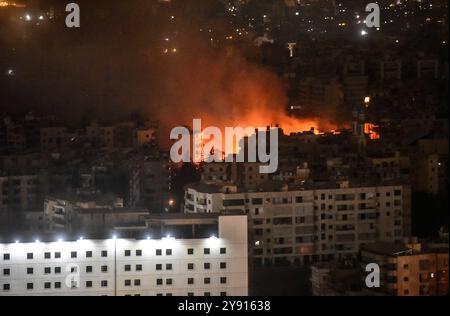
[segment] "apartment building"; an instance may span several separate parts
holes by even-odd
[[[38,241],[27,243],[20,242],[4,244],[0,244],[0,296],[161,296],[248,296],[247,215],[216,216],[217,223],[216,228],[217,234],[204,238],[178,238],[168,237],[157,239],[149,237],[142,239],[122,239],[118,236],[111,236],[107,239],[98,240],[80,239],[73,241],[64,241],[60,240],[49,242]]]
[[[8,228],[13,223],[18,223],[17,219],[21,216],[24,211],[37,209],[38,205],[42,205],[41,202],[43,191],[47,188],[44,179],[40,176],[35,174],[32,175],[0,176],[0,227]]]
[[[371,288],[372,291],[385,293],[389,295],[402,296],[425,296],[448,295],[448,241],[444,244],[427,245],[419,243],[415,240],[408,240],[403,243],[376,243],[364,246],[361,252],[363,268],[368,263],[377,263],[380,268],[380,288]]]
[[[185,213],[216,213],[226,211],[240,210],[249,214],[249,226],[251,237],[251,252],[254,262],[258,264],[285,262],[305,264],[315,262],[355,256],[363,245],[379,241],[401,241],[404,235],[403,222],[403,189],[401,185],[369,186],[351,186],[347,183],[343,183],[338,186],[329,184],[322,187],[300,187],[284,185],[275,188],[252,192],[241,191],[235,184],[214,184],[196,183],[185,187]]]

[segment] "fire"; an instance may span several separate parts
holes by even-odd
[[[375,130],[379,127],[378,126],[372,123],[365,123],[364,126],[364,133],[369,135],[369,138],[372,140],[380,139],[380,134]]]

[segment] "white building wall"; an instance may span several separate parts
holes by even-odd
[[[247,216],[234,216],[229,218],[219,217],[220,233],[218,237],[203,239],[184,239],[138,240],[120,239],[98,240],[82,240],[67,242],[0,244],[0,296],[23,295],[55,295],[59,296],[86,295],[136,295],[147,296],[162,295],[185,296],[189,294],[199,296],[208,295],[247,296],[248,292]],[[78,286],[72,288],[71,277],[79,275]],[[33,289],[27,289],[27,283],[33,283]],[[28,253],[34,254],[32,259],[27,258]],[[193,278],[193,284],[188,284],[189,278]],[[88,257],[88,251],[92,251],[92,257]],[[32,274],[27,273],[30,268],[34,270]],[[193,264],[192,270],[187,264]],[[93,282],[90,288],[87,282]],[[59,281],[61,288],[56,287]],[[209,249],[209,253],[205,253],[205,249]],[[226,233],[232,231],[232,236]],[[187,253],[191,248],[193,253]],[[46,259],[46,253],[51,255]],[[61,256],[55,259],[57,253]],[[46,282],[50,288],[45,288]],[[74,267],[77,271],[70,271]],[[60,269],[59,274],[55,269]],[[76,253],[76,257],[71,257]]]

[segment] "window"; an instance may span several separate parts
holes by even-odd
[[[107,280],[103,280],[102,282],[101,280],[101,287],[107,287],[108,285],[108,281]]]
[[[172,270],[172,264],[166,264],[166,270]]]
[[[77,267],[75,266],[76,267],[71,267],[70,271],[71,269],[71,273],[76,273],[77,271]]]
[[[408,295],[409,294],[409,290],[407,289],[405,289],[404,292],[405,295]]]
[[[194,263],[188,263],[187,268],[188,266],[188,270],[193,270],[194,268]]]
[[[44,274],[50,274],[51,272],[51,268],[49,267],[45,267],[44,270]]]
[[[163,294],[161,293],[157,293],[156,296],[163,296]]]
[[[192,248],[188,248],[187,251],[188,256],[189,255],[193,255],[194,253],[194,249]]]
[[[156,249],[156,256],[161,256],[162,254],[162,249]]]
[[[227,282],[227,278],[225,277],[221,277],[220,280],[221,285],[222,284],[226,284]]]
[[[141,283],[140,279],[135,279],[134,282],[134,286],[140,286],[141,284]]]
[[[3,253],[3,260],[7,261],[10,260],[10,254],[9,253],[5,253],[4,255]]]
[[[409,267],[409,265],[408,264],[404,264],[403,267],[404,269],[408,269]]]
[[[194,293],[193,292],[189,292],[188,291],[187,296],[194,296]]]
[[[86,281],[85,284],[86,288],[91,288],[92,286],[92,281]]]
[[[27,253],[27,259],[30,259],[28,260],[33,259],[33,253]]]
[[[188,278],[187,283],[190,285],[194,284],[194,278]]]
[[[211,293],[209,292],[204,292],[204,296],[211,296]]]
[[[128,257],[131,256],[131,250],[125,250],[124,252],[124,256]]]
[[[34,284],[32,283],[27,283],[27,288],[28,290],[32,290],[34,288]]]
[[[103,257],[107,257],[108,256],[108,252],[105,250],[104,249],[101,253],[102,258]]]
[[[157,285],[162,285],[163,283],[163,279],[157,279],[156,282]]]
[[[34,269],[32,268],[27,268],[27,274],[33,274],[34,273]]]
[[[86,273],[92,273],[93,269],[93,267],[91,266],[86,266]]]
[[[162,264],[156,264],[156,270],[162,270]]]
[[[131,280],[125,280],[124,285],[127,286],[131,286]]]
[[[210,248],[204,248],[204,254],[208,254],[209,256],[210,252]]]
[[[226,248],[220,248],[220,254],[226,254]]]
[[[72,251],[71,254],[71,258],[77,258],[77,252],[76,251]]]
[[[225,262],[220,262],[220,269],[226,269],[227,265],[227,263]]]
[[[55,275],[56,274],[60,274],[61,272],[61,267],[55,267],[54,270]]]
[[[46,259],[50,259],[51,257],[51,253],[49,252],[45,252],[44,257]]]
[[[103,265],[102,267],[101,265],[101,272],[107,272],[108,270],[108,266],[107,265]]]
[[[131,271],[131,265],[125,265],[124,267],[124,271],[128,272]]]
[[[54,257],[57,259],[61,258],[61,253],[59,252],[55,252]]]
[[[10,284],[3,284],[3,290],[5,291],[9,291],[10,289]]]
[[[209,270],[210,268],[210,263],[204,263],[204,269]]]
[[[61,289],[61,282],[55,282],[54,284],[54,288],[57,289]]]
[[[166,249],[166,255],[168,256],[172,255],[172,249]]]
[[[209,277],[205,277],[204,280],[204,284],[210,284],[210,280],[211,281]]]
[[[404,277],[403,281],[404,279],[404,282],[408,282],[409,280],[409,278],[408,277]]]
[[[171,278],[167,278],[169,279],[166,279],[166,285],[172,285],[173,281]]]
[[[142,256],[142,250],[136,250],[135,253],[136,256]]]
[[[50,289],[51,287],[51,283],[49,282],[45,282],[44,285],[45,290],[46,289]]]
[[[227,296],[227,293],[225,292],[220,292],[220,296]]]
[[[92,251],[86,251],[86,258],[92,258]]]
[[[3,269],[3,275],[5,276],[9,276],[10,274],[10,269]]]

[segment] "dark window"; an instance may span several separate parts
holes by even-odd
[[[102,267],[101,265],[101,272],[107,272],[108,270],[108,266],[107,265],[103,265]]]
[[[3,269],[3,275],[8,276],[10,275],[10,269]]]
[[[124,271],[129,272],[127,271],[131,271],[131,265],[125,265],[124,267]]]
[[[210,284],[210,279],[211,278],[208,277],[204,278],[204,284]]]
[[[27,268],[27,274],[33,274],[34,273],[34,269],[32,268]]]
[[[61,272],[61,267],[55,267],[54,270],[55,275],[56,274],[60,274]]]
[[[3,290],[5,291],[9,291],[10,289],[10,284],[3,284]]]
[[[107,257],[108,256],[108,252],[105,250],[104,249],[101,253],[102,258],[103,257]]]
[[[226,284],[227,282],[227,278],[225,277],[221,277],[220,280],[221,285],[222,284]]]
[[[226,269],[227,266],[226,262],[220,262],[220,269]]]
[[[34,284],[32,283],[27,283],[27,288],[28,290],[32,290],[34,288]]]
[[[59,258],[61,258],[61,253],[59,252],[55,252],[54,257],[58,259]]]
[[[125,250],[124,253],[125,256],[127,257],[131,256],[131,250]]]
[[[188,248],[187,251],[188,255],[193,255],[194,253],[194,249],[192,248]]]
[[[102,282],[101,280],[101,287],[107,287],[108,285],[108,281],[107,280],[103,280]]]
[[[92,251],[86,251],[86,258],[91,258],[92,256]]]
[[[33,259],[33,253],[27,253],[27,259]]]
[[[204,254],[210,254],[210,248],[204,248]]]
[[[166,279],[166,285],[172,285],[172,283],[173,283],[171,278],[167,278],[169,279]]]
[[[172,249],[166,249],[166,255],[168,256],[172,255]]]
[[[156,256],[161,256],[162,254],[162,249],[156,249]]]
[[[3,260],[10,260],[10,254],[9,253],[5,253],[3,256]]]
[[[189,292],[188,291],[187,296],[194,296],[194,293],[193,292]]]
[[[227,293],[225,292],[220,292],[220,296],[227,296]]]
[[[86,273],[91,273],[93,271],[93,267],[91,266],[86,266]]]
[[[50,274],[51,272],[51,268],[49,267],[45,267],[44,270],[45,275],[46,274]]]
[[[226,248],[220,248],[220,254],[226,254]]]
[[[157,279],[156,282],[157,285],[162,285],[163,283],[163,279]]]
[[[141,284],[141,283],[140,279],[135,279],[134,282],[135,287],[136,286],[140,286]]]
[[[46,289],[50,289],[51,287],[51,283],[49,282],[45,282],[44,285],[45,290]]]
[[[188,263],[187,268],[188,266],[188,270],[193,270],[194,268],[194,263]]]
[[[71,258],[77,258],[77,252],[76,251],[72,251],[71,254]]]
[[[91,288],[93,283],[91,282],[93,281],[86,281],[85,286],[86,284],[86,288]]]
[[[192,285],[193,283],[194,285],[194,278],[188,278],[188,284]]]
[[[210,269],[210,263],[204,263],[204,269],[208,269],[206,270]]]
[[[204,292],[204,296],[211,296],[211,293],[209,292]]]
[[[60,289],[61,287],[61,282],[55,282],[54,285],[55,290],[56,289]]]
[[[156,264],[156,270],[162,270],[162,264]]]
[[[142,265],[141,264],[137,264],[136,267],[136,271],[142,271]]]
[[[124,285],[127,286],[131,286],[131,280],[125,280]]]
[[[135,254],[137,255],[135,256],[142,256],[142,250],[136,250]]]
[[[49,252],[45,252],[44,257],[46,259],[50,259],[51,257],[51,253]]]
[[[166,270],[172,270],[172,264],[166,264]]]

